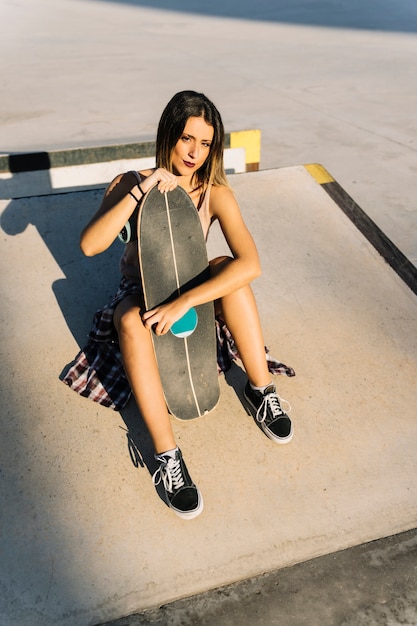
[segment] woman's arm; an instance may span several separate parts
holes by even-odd
[[[213,301],[246,285],[260,275],[261,271],[258,253],[253,239],[246,226],[241,214],[239,206],[231,190],[225,187],[213,187],[210,196],[210,213],[213,219],[218,219],[221,228],[233,256],[232,260],[226,264],[208,280],[180,296],[172,302],[147,312],[142,316],[147,328],[154,327],[157,334],[163,334],[168,331],[172,324],[184,314],[190,307]]]
[[[93,256],[106,250],[113,242],[132,214],[136,207],[137,203],[150,188],[156,184],[161,192],[173,190],[178,184],[178,178],[166,170],[160,168],[156,170],[143,172],[144,179],[138,187],[137,178],[131,173],[121,174],[114,179],[107,189],[99,209],[81,233],[80,246],[83,253],[87,256]]]
[[[210,214],[213,220],[217,219],[232,255],[233,259],[228,263],[208,281],[195,289],[203,292],[204,301],[214,300],[247,285],[260,275],[261,271],[259,257],[255,243],[244,221],[237,201],[231,189],[224,187],[213,187],[210,196]],[[203,303],[196,300],[193,305]],[[198,293],[192,296],[198,298]]]
[[[137,188],[137,181],[132,174],[123,174],[116,177],[110,184],[106,191],[99,209],[81,233],[80,242],[80,246],[83,253],[87,256],[93,256],[102,252],[108,248],[113,242],[126,223],[136,207],[137,201],[128,193],[131,192],[139,201],[143,194]]]

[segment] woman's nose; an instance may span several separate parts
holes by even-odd
[[[189,153],[190,157],[191,157],[195,159],[198,157],[198,148],[197,144],[194,144],[190,146]]]

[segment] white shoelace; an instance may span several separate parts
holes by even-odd
[[[180,461],[170,457],[167,462],[162,464],[153,475],[153,484],[156,486],[162,481],[167,492],[173,493],[172,492],[184,486],[184,479],[181,472],[181,466]]]
[[[287,413],[291,411],[291,407],[289,402],[279,397],[277,393],[268,393],[265,397],[256,414],[256,418],[259,423],[264,422],[268,415],[268,407],[270,410],[272,419],[278,418],[286,413],[282,410],[280,402],[284,403],[288,406]]]

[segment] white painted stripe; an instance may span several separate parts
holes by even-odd
[[[82,190],[106,187],[113,178],[122,172],[132,170],[150,169],[155,166],[155,157],[143,157],[136,159],[122,159],[114,161],[60,167],[42,171],[16,173],[0,172],[0,199],[6,199],[72,192],[82,189]],[[224,150],[224,165],[228,174],[245,172],[246,165],[244,147]]]

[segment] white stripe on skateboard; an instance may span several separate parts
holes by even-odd
[[[178,295],[180,295],[180,288],[176,257],[170,217],[168,198],[168,194],[164,193],[167,216],[171,245],[174,262],[174,266],[176,279],[177,289]],[[184,338],[185,350],[190,382],[193,395],[195,403],[199,416],[203,415],[202,414],[199,405],[191,373],[189,354],[187,338]]]

